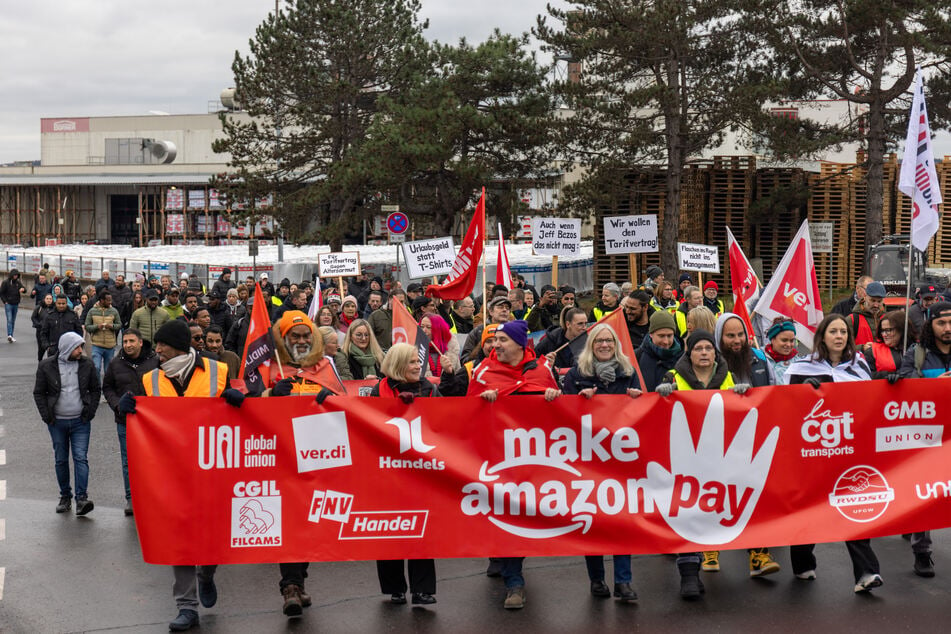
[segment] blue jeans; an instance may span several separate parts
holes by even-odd
[[[131,500],[131,492],[129,483],[128,466],[127,454],[126,435],[126,424],[117,424],[117,431],[119,443],[121,458],[122,469],[126,501]]]
[[[18,308],[18,304],[4,303],[8,338],[14,336],[14,329]]]
[[[506,589],[513,589],[525,586],[522,570],[524,557],[504,557],[500,559],[502,563],[502,576]]]
[[[115,353],[115,348],[106,348],[94,345],[93,344],[91,357],[99,375],[100,381],[101,382],[105,372]]]
[[[72,419],[56,419],[48,428],[52,439],[55,463],[55,471],[61,496],[71,496],[69,466],[69,454],[71,449],[73,459],[76,500],[87,496],[88,472],[87,453],[90,435],[90,423],[79,418]]]
[[[631,566],[631,555],[613,555],[614,571],[614,584],[626,583],[630,583],[632,579]],[[605,572],[603,556],[585,556],[585,561],[590,581],[604,581],[605,576]]]

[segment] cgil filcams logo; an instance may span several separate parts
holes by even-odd
[[[281,494],[274,479],[269,481],[242,481],[235,484],[233,490],[231,522],[231,548],[245,547],[280,546],[282,541]]]
[[[829,496],[829,503],[841,513],[848,520],[861,523],[871,522],[879,518],[886,510],[890,502],[894,500],[894,491],[889,485],[883,474],[876,468],[866,465],[859,465],[848,469],[839,476]]]

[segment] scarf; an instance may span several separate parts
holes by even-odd
[[[357,361],[361,368],[363,376],[372,375],[376,375],[376,367],[377,361],[375,357],[372,353],[369,348],[365,352],[354,344],[351,343],[348,355]]]
[[[168,379],[177,381],[180,385],[184,385],[184,379],[194,366],[198,357],[194,349],[190,349],[185,354],[174,357],[162,363],[161,368]]]
[[[788,361],[793,359],[797,356],[797,352],[795,348],[788,354],[782,355],[774,351],[771,344],[767,344],[765,348],[765,353],[771,358],[775,361],[782,362]]]
[[[609,385],[614,382],[619,372],[618,371],[620,368],[618,363],[613,359],[610,361],[594,361],[593,366],[594,371],[604,385]]]

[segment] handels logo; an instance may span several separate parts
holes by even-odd
[[[811,444],[820,444],[819,448],[801,448],[801,457],[825,457],[830,458],[835,456],[852,454],[855,448],[849,444],[843,444],[844,441],[854,440],[854,433],[852,427],[854,416],[851,412],[845,412],[838,414],[833,414],[829,409],[823,409],[825,399],[820,399],[815,404],[810,412],[803,420],[801,428],[801,436],[804,441]]]
[[[890,488],[883,474],[872,466],[861,465],[850,468],[840,475],[829,498],[830,505],[834,507],[848,520],[862,523],[874,521],[884,513],[890,502],[894,500],[894,490]]]
[[[384,422],[388,425],[392,425],[398,429],[399,435],[399,449],[401,455],[412,451],[421,454],[425,454],[435,449],[435,445],[430,445],[424,442],[422,436],[422,422],[421,417],[417,417],[410,421],[402,418],[393,418]],[[388,456],[379,456],[379,469],[412,469],[441,470],[445,469],[445,462],[437,459],[405,459]]]
[[[292,419],[298,469],[299,473],[352,465],[345,412],[330,412],[299,417]]]
[[[234,487],[234,497],[232,501],[231,547],[281,546],[282,536],[281,509],[281,494],[277,487],[276,480],[259,482],[253,481],[236,483]]]

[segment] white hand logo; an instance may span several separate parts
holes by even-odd
[[[695,448],[683,406],[679,401],[673,406],[670,434],[670,472],[654,461],[647,465],[647,494],[652,498],[668,525],[681,537],[697,544],[728,544],[742,533],[752,514],[766,481],[779,436],[779,426],[772,429],[758,452],[753,455],[757,416],[756,408],[749,411],[729,447],[724,452],[724,408],[721,394],[714,394],[707,409],[699,440]]]

